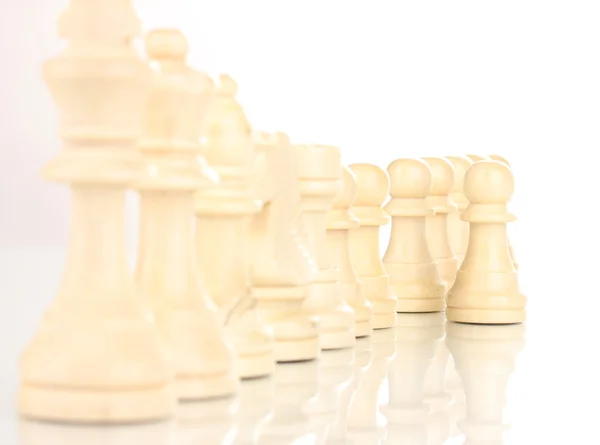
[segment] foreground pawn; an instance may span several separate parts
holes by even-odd
[[[215,103],[207,119],[205,144],[202,151],[211,167],[215,169],[221,178],[220,184],[214,188],[198,191],[196,203],[196,245],[201,275],[209,293],[218,306],[227,326],[227,331],[233,342],[237,357],[238,376],[242,378],[252,378],[271,374],[275,365],[273,330],[264,321],[255,307],[255,301],[251,294],[249,246],[249,231],[251,219],[259,212],[262,206],[255,196],[255,175],[261,159],[254,150],[250,126],[243,110],[236,100],[237,84],[229,77],[221,74],[219,88]]]
[[[356,178],[358,189],[357,195],[350,210],[358,219],[360,227],[349,230],[350,255],[352,263],[361,283],[365,297],[370,301],[373,309],[373,329],[388,328],[394,326],[397,303],[397,298],[391,291],[389,284],[389,278],[382,264],[379,247],[379,239],[380,227],[389,223],[389,217],[381,207],[387,196],[389,189],[389,179],[386,173],[377,166],[369,164],[355,164],[348,166]]]
[[[470,159],[473,163],[481,161],[488,161],[491,159],[488,157],[483,155],[473,154],[469,154],[465,156]]]
[[[60,20],[60,35],[70,41],[64,52],[44,65],[44,76],[62,116],[60,131],[65,148],[45,169],[44,174],[48,179],[69,184],[72,195],[72,229],[65,272],[57,297],[41,321],[41,325],[22,356],[20,367],[19,412],[26,417],[62,422],[107,423],[150,421],[170,416],[173,410],[173,396],[170,385],[171,369],[158,332],[136,292],[128,269],[124,235],[125,189],[136,173],[133,167],[140,158],[134,147],[141,128],[141,116],[146,97],[150,72],[133,49],[132,40],[141,30],[130,1],[100,3],[94,0],[73,0]]]
[[[460,267],[467,249],[469,233],[469,224],[465,221],[461,220],[461,215],[468,205],[468,201],[464,194],[464,177],[468,168],[473,164],[472,160],[465,156],[446,156],[453,166],[455,173],[455,179],[453,187],[450,194],[450,198],[457,206],[457,211],[448,213],[448,234],[451,247],[457,258],[457,266]]]
[[[524,334],[525,326],[521,324],[505,326],[482,326],[461,324],[449,322],[446,329],[447,333],[446,342],[456,364],[456,368],[464,383],[466,399],[466,418],[459,421],[458,426],[469,445],[503,444],[503,435],[508,427],[503,420],[507,386],[518,354],[523,348],[525,343]]]
[[[354,174],[347,168],[343,166],[342,171],[341,187],[333,202],[333,207],[327,215],[327,241],[333,265],[338,275],[338,288],[347,302],[353,309],[355,316],[355,337],[369,336],[372,331],[372,307],[370,302],[365,298],[361,283],[358,282],[358,278],[351,262],[349,248],[348,230],[359,226],[358,220],[349,210],[356,197],[357,188]]]
[[[385,268],[390,277],[391,285],[398,298],[398,312],[435,312],[444,310],[445,305],[444,297],[447,289],[440,277],[437,266],[430,254],[427,243],[425,227],[425,218],[434,214],[433,210],[426,200],[431,190],[432,180],[431,170],[425,161],[416,159],[398,159],[387,166],[391,182],[390,193],[391,199],[384,209],[392,216],[392,229],[388,247],[383,258]]]
[[[451,200],[449,196],[455,181],[454,170],[451,163],[443,158],[424,158],[431,168],[432,174],[432,187],[427,201],[436,214],[426,217],[426,236],[430,253],[438,268],[441,277],[449,290],[453,285],[458,268],[458,261],[449,242],[448,231],[448,214],[457,212],[456,204]]]
[[[251,227],[252,256],[251,263],[252,295],[257,299],[258,309],[265,320],[274,329],[275,341],[275,357],[278,362],[284,362],[315,359],[319,353],[319,331],[318,318],[309,315],[302,310],[302,305],[308,294],[308,284],[311,278],[316,272],[314,262],[308,258],[299,238],[300,196],[297,165],[293,150],[286,135],[277,134],[255,133],[255,148],[265,156],[265,171],[257,188],[258,197],[264,202],[263,210],[253,219]]]
[[[470,236],[468,249],[454,286],[448,293],[447,318],[452,321],[482,324],[499,324],[524,322],[526,299],[520,292],[517,274],[510,258],[507,246],[507,223],[515,220],[514,216],[507,211],[507,203],[514,192],[514,178],[508,166],[495,161],[477,162],[469,168],[465,177],[465,194],[470,203],[462,218],[470,223]]]
[[[303,235],[311,258],[316,264],[318,269],[310,285],[308,298],[304,301],[303,308],[320,319],[320,345],[323,350],[351,347],[355,344],[354,322],[354,313],[351,307],[347,304],[339,290],[335,269],[333,268],[328,250],[326,236],[327,213],[332,207],[332,203],[340,188],[341,170],[341,160],[339,148],[331,146],[305,145],[295,145],[294,149],[298,163],[298,171],[300,183]]]
[[[141,197],[141,224],[136,279],[143,296],[148,302],[169,347],[175,367],[175,387],[177,398],[186,400],[229,395],[236,390],[238,383],[233,371],[233,352],[224,339],[224,331],[208,297],[199,285],[197,266],[193,248],[192,222],[195,190],[209,186],[215,173],[198,162],[199,143],[204,117],[214,93],[213,83],[207,76],[188,67],[185,62],[187,54],[187,40],[178,30],[154,30],[146,38],[146,49],[155,71],[154,80],[146,113],[144,133],[137,147],[144,155],[144,171],[135,183]]]

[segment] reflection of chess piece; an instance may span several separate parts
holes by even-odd
[[[207,186],[216,174],[198,162],[199,142],[207,102],[212,99],[213,83],[207,76],[191,69],[186,65],[187,39],[177,30],[155,30],[148,34],[146,45],[154,75],[149,102],[145,113],[144,132],[138,143],[138,148],[144,155],[143,171],[133,184],[141,196],[141,222],[136,277],[141,294],[147,301],[170,349],[175,369],[175,389],[179,399],[194,399],[228,395],[234,392],[238,385],[233,369],[233,350],[224,340],[224,332],[212,302],[198,283],[198,272],[193,248],[192,222],[195,190]]]
[[[349,230],[349,246],[351,261],[361,283],[365,297],[371,302],[373,314],[373,329],[379,329],[388,328],[394,326],[397,303],[397,298],[391,290],[389,285],[390,279],[382,264],[379,245],[380,227],[389,223],[389,217],[382,207],[389,191],[390,181],[385,171],[373,164],[353,164],[348,166],[355,176],[357,184],[357,194],[349,211],[358,219],[359,226]]]
[[[140,157],[134,147],[141,130],[141,118],[150,78],[150,71],[134,51],[132,39],[140,33],[140,25],[130,1],[71,0],[59,23],[60,35],[68,41],[67,48],[44,65],[44,76],[61,115],[60,132],[64,148],[44,169],[44,177],[70,185],[72,200],[72,224],[67,261],[59,292],[21,358],[20,369],[19,411],[23,416],[64,422],[107,423],[148,421],[168,417],[173,411],[173,395],[169,384],[172,373],[157,329],[136,293],[128,268],[125,241],[124,219],[125,189],[134,177]]]
[[[450,354],[446,346],[444,341],[439,341],[436,345],[436,350],[431,364],[426,373],[424,383],[424,400],[430,409],[426,422],[429,445],[444,445],[450,434],[450,423],[449,408],[452,401],[452,397],[445,387],[445,375],[448,361]]]
[[[340,150],[334,146],[298,145],[294,147],[298,163],[302,214],[303,237],[311,257],[315,262],[318,269],[309,287],[309,294],[302,307],[320,318],[320,344],[322,349],[336,349],[350,347],[355,344],[354,323],[354,313],[339,291],[336,273],[329,254],[326,237],[327,212],[332,208],[332,203],[340,188],[341,170]]]
[[[278,362],[294,361],[317,358],[319,351],[318,336],[319,332],[318,319],[303,312],[301,306],[308,294],[308,283],[316,271],[315,265],[306,254],[299,238],[300,198],[297,165],[294,153],[287,137],[281,133],[274,135],[263,133],[255,133],[255,148],[265,156],[265,170],[257,187],[257,195],[264,203],[262,211],[253,219],[251,227],[252,257],[251,277],[252,281],[252,293],[257,299],[259,311],[265,320],[273,327],[275,336],[275,355]]]
[[[465,417],[465,399],[464,388],[461,380],[456,370],[454,360],[451,354],[449,354],[445,375],[446,388],[452,397],[452,401],[449,407],[448,412],[450,427],[450,437],[456,437],[461,434],[458,428],[458,421]]]
[[[353,309],[355,316],[355,324],[354,328],[356,337],[362,337],[370,335],[373,327],[372,322],[373,312],[371,303],[365,297],[362,286],[351,262],[348,231],[359,227],[359,220],[350,212],[350,207],[356,198],[357,188],[356,180],[353,173],[346,167],[342,167],[341,187],[333,202],[333,208],[327,213],[327,241],[333,265],[338,276],[338,288],[347,302]]]
[[[235,417],[235,423],[237,427],[237,431],[235,445],[253,445],[259,443],[262,432],[273,418],[273,406],[275,397],[274,388],[274,380],[271,376],[267,378],[253,379],[248,379],[243,381],[240,386],[239,397],[239,409]]]
[[[263,445],[276,445],[296,443],[316,444],[315,434],[312,432],[307,408],[311,406],[318,397],[318,361],[312,360],[289,364],[281,364],[277,365],[273,374],[275,395],[273,409],[273,418],[262,430],[259,443]]]
[[[507,383],[513,370],[516,357],[525,344],[524,336],[525,328],[522,324],[500,326],[482,325],[471,325],[448,322],[446,342],[454,358],[458,372],[464,384],[466,397],[466,418],[458,424],[466,439],[466,445],[501,445],[503,434],[507,427],[503,422],[503,412],[505,404]]]
[[[255,197],[255,172],[258,160],[265,160],[254,151],[250,126],[243,110],[236,100],[237,84],[230,78],[222,74],[216,101],[207,119],[203,153],[209,163],[219,174],[222,182],[216,187],[198,192],[196,204],[196,243],[201,275],[210,295],[219,307],[224,318],[238,357],[238,373],[241,378],[263,376],[272,373],[275,364],[273,331],[264,321],[256,309],[254,299],[250,293],[250,280],[249,233],[251,218],[261,210],[261,203]]]
[[[470,237],[466,256],[458,273],[455,284],[447,294],[447,318],[452,321],[486,324],[502,324],[523,322],[525,318],[526,297],[520,292],[518,278],[509,255],[507,244],[507,223],[516,219],[506,208],[514,190],[514,179],[511,171],[507,166],[496,161],[479,161],[470,166],[465,176],[465,194],[470,204],[463,213],[462,218],[470,223]]]
[[[451,200],[456,203],[458,210],[448,214],[448,233],[451,246],[457,257],[458,261],[458,268],[461,265],[468,246],[469,230],[469,226],[468,222],[461,220],[461,215],[468,205],[468,201],[464,194],[464,177],[468,168],[474,161],[465,156],[445,156],[453,165],[455,172],[455,181],[450,196]]]
[[[306,411],[310,417],[311,428],[316,437],[324,441],[323,443],[331,444],[345,440],[345,431],[340,431],[339,424],[345,420],[348,408],[348,400],[354,391],[354,349],[340,349],[322,352],[318,365],[318,375],[319,385],[318,396],[306,406]],[[339,427],[332,431],[332,427]]]
[[[386,443],[391,444],[428,444],[427,427],[429,407],[425,402],[424,387],[424,380],[427,371],[432,362],[437,345],[442,339],[444,332],[444,313],[438,312],[425,314],[398,314],[396,330],[397,334],[397,343],[396,356],[390,365],[388,377],[389,383],[389,403],[381,409],[387,419],[388,423]]]
[[[240,405],[239,398],[218,398],[189,403],[180,403],[177,408],[175,435],[175,440],[170,443],[174,445],[195,445],[199,444],[206,445],[233,445],[237,430],[234,420]]]
[[[379,409],[381,401],[380,394],[388,375],[388,370],[395,354],[396,329],[382,329],[373,331],[371,338],[372,358],[369,366],[362,371],[357,387],[350,405],[347,421],[348,435],[353,442],[359,444],[365,443],[372,444],[379,444],[385,435],[385,418],[380,414]]]

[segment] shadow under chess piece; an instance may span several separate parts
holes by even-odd
[[[391,199],[384,208],[392,217],[392,230],[388,246],[383,259],[383,263],[390,278],[391,286],[398,299],[397,312],[435,312],[444,310],[446,287],[441,278],[436,264],[432,258],[427,243],[425,218],[434,214],[432,207],[426,200],[431,190],[432,180],[431,169],[425,161],[417,159],[396,159],[387,168],[391,183],[390,192]]]
[[[359,226],[349,230],[349,244],[351,261],[361,283],[365,297],[370,301],[373,311],[373,329],[380,329],[394,327],[397,299],[391,290],[388,277],[381,260],[379,243],[380,227],[389,223],[389,217],[381,207],[387,196],[389,188],[389,179],[385,171],[372,164],[353,164],[348,166],[355,176],[357,184],[357,194],[350,211],[358,220]]]
[[[457,258],[457,264],[459,268],[462,263],[468,246],[469,230],[469,224],[461,219],[462,212],[466,209],[469,203],[464,194],[464,179],[467,169],[474,163],[471,159],[465,156],[445,156],[452,163],[455,173],[455,178],[454,185],[451,191],[450,198],[457,206],[458,210],[448,214],[448,234],[451,247]]]
[[[456,204],[450,199],[450,194],[455,181],[455,173],[452,164],[444,158],[423,158],[430,166],[432,173],[432,187],[426,201],[434,210],[434,215],[426,217],[426,235],[429,251],[438,268],[439,274],[449,290],[454,283],[458,267],[458,261],[449,242],[448,229],[448,215],[457,212]]]
[[[274,330],[275,340],[275,357],[278,362],[285,362],[314,359],[319,356],[319,320],[302,309],[302,305],[308,295],[308,284],[316,272],[316,266],[307,253],[299,235],[301,212],[297,165],[293,150],[286,135],[280,134],[255,133],[255,148],[265,156],[265,170],[260,177],[257,187],[257,195],[264,203],[262,211],[253,219],[251,226],[251,267],[252,295],[256,298],[258,311]]]
[[[484,326],[463,324],[448,322],[446,342],[456,364],[456,368],[464,384],[466,399],[466,418],[459,422],[459,427],[466,439],[465,444],[472,445],[502,445],[503,435],[508,426],[503,423],[503,413],[505,405],[507,384],[512,373],[517,355],[525,345],[525,326],[521,324],[501,326]]]
[[[324,350],[351,347],[356,343],[354,330],[355,318],[353,310],[346,302],[340,291],[335,270],[331,262],[326,237],[327,212],[332,208],[332,203],[340,188],[341,172],[341,156],[338,147],[313,145],[294,145],[300,181],[303,238],[312,259],[316,264],[318,269],[309,287],[309,294],[303,305],[303,309],[318,317],[320,322],[320,347]]]
[[[265,160],[254,150],[250,126],[242,108],[236,100],[237,85],[229,76],[221,75],[219,89],[214,106],[208,116],[206,126],[206,139],[202,151],[210,166],[217,171],[221,179],[217,187],[198,191],[196,203],[196,245],[200,273],[208,292],[219,307],[236,352],[238,376],[242,378],[251,378],[272,374],[275,365],[273,329],[265,323],[255,306],[256,301],[251,294],[250,228],[251,218],[260,212],[262,204],[255,196],[255,179],[258,162]]]
[[[507,223],[515,220],[514,216],[507,211],[507,203],[514,192],[514,179],[511,171],[507,166],[496,161],[481,161],[472,165],[467,171],[465,178],[465,194],[470,203],[464,212],[462,218],[470,223],[470,235],[468,249],[463,263],[458,273],[455,284],[447,295],[447,318],[452,321],[483,324],[503,324],[524,322],[525,318],[526,297],[520,293],[517,273],[514,268],[508,252],[507,241]]]
[[[139,191],[141,199],[140,232],[136,273],[136,281],[142,296],[148,303],[170,350],[175,370],[175,390],[177,398],[188,400],[230,395],[237,390],[238,381],[233,369],[234,355],[210,298],[199,284],[198,268],[193,248],[193,234],[194,196],[197,189],[214,186],[215,172],[198,162],[199,144],[204,116],[214,91],[213,82],[205,74],[192,70],[186,63],[188,45],[185,37],[177,30],[154,30],[148,34],[146,41],[147,52],[155,72],[147,109],[143,134],[137,145],[144,157],[142,174],[134,181],[134,188]]]
[[[356,198],[357,190],[356,180],[353,173],[346,167],[342,167],[341,187],[333,202],[333,208],[327,213],[327,241],[332,263],[338,276],[338,287],[347,302],[353,309],[355,316],[355,324],[354,329],[356,337],[362,337],[371,335],[373,327],[373,309],[371,303],[365,297],[362,286],[351,262],[349,246],[349,230],[359,228],[359,222],[349,209]]]
[[[18,411],[25,417],[51,421],[102,424],[148,421],[166,418],[173,413],[172,372],[159,332],[135,289],[127,264],[124,220],[125,190],[134,178],[140,156],[134,147],[141,130],[141,118],[150,80],[150,70],[133,49],[133,38],[140,33],[140,25],[130,1],[103,3],[92,0],[72,0],[59,21],[60,35],[69,41],[67,47],[56,57],[44,63],[44,77],[61,115],[60,132],[64,148],[44,169],[44,176],[51,180],[69,184],[72,197],[72,222],[66,266],[58,294],[21,357]]]
[[[388,375],[389,385],[389,403],[381,409],[388,422],[386,444],[403,445],[401,444],[422,445],[428,445],[428,426],[430,407],[425,403],[424,382],[426,374],[432,363],[437,345],[443,340],[445,316],[442,312],[423,314],[398,314],[396,329],[397,336],[396,349],[396,355],[390,366]]]

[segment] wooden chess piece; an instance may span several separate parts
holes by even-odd
[[[472,154],[467,154],[466,157],[470,159],[473,163],[481,161],[486,161],[490,160],[490,158],[484,155]]]
[[[448,214],[448,232],[450,244],[457,258],[458,268],[461,265],[468,246],[469,228],[469,224],[461,219],[461,215],[468,205],[468,201],[464,194],[464,177],[469,166],[473,164],[472,160],[465,156],[445,156],[452,163],[455,173],[455,178],[454,185],[451,191],[450,198],[457,206],[458,210]]]
[[[355,324],[354,328],[356,337],[370,336],[372,330],[373,309],[370,302],[366,299],[360,282],[352,264],[350,256],[348,231],[352,229],[359,227],[359,220],[351,213],[350,208],[355,200],[357,193],[357,184],[353,173],[346,167],[342,167],[341,187],[333,202],[333,207],[327,215],[327,241],[333,266],[338,274],[338,287],[347,302],[353,309],[355,316]]]
[[[21,357],[20,369],[19,412],[25,417],[58,422],[103,423],[145,422],[169,417],[175,407],[171,384],[172,368],[158,330],[136,290],[128,269],[125,241],[124,218],[125,190],[135,175],[140,156],[134,147],[141,130],[142,116],[151,72],[133,49],[133,40],[140,32],[140,25],[130,1],[98,2],[94,0],[72,0],[60,20],[60,35],[69,41],[67,47],[56,57],[44,64],[44,76],[61,114],[60,133],[65,148],[44,168],[44,177],[70,185],[72,197],[72,225],[66,267],[57,297],[41,321],[41,325]]]
[[[464,383],[466,399],[466,418],[459,421],[458,425],[469,445],[503,444],[503,434],[508,428],[503,419],[503,413],[506,400],[506,391],[510,377],[513,371],[516,358],[525,345],[524,331],[526,327],[522,324],[517,324],[502,326],[484,326],[449,322],[446,329],[447,333],[446,342],[456,364],[456,368]]]
[[[386,212],[392,216],[392,230],[388,246],[383,259],[383,263],[390,278],[391,286],[398,299],[398,312],[435,312],[444,310],[446,289],[437,267],[430,254],[426,237],[426,225],[425,218],[435,213],[426,199],[431,190],[432,182],[431,169],[425,161],[417,159],[396,159],[387,168],[391,183],[390,192],[391,199],[385,207]]]
[[[447,318],[452,321],[481,324],[496,324],[517,323],[525,321],[526,297],[520,293],[517,273],[511,261],[507,245],[507,223],[515,220],[514,216],[507,211],[507,203],[514,192],[514,180],[511,170],[505,165],[496,161],[482,161],[474,164],[468,169],[465,178],[465,194],[470,203],[464,212],[462,218],[470,223],[470,236],[468,249],[454,285],[447,295]]]
[[[236,100],[237,85],[229,76],[221,75],[215,104],[207,118],[205,140],[202,151],[210,166],[216,170],[222,180],[217,187],[198,191],[196,205],[196,243],[201,275],[209,293],[220,309],[236,351],[238,374],[241,378],[251,378],[272,374],[275,363],[273,329],[264,322],[256,308],[256,300],[251,294],[250,273],[251,269],[249,235],[251,219],[261,210],[262,204],[256,197],[256,173],[260,166],[258,162],[265,159],[254,150],[250,125],[242,108]]]
[[[137,146],[144,156],[143,174],[133,183],[141,198],[141,224],[136,275],[136,280],[142,295],[147,300],[170,350],[175,369],[175,387],[177,398],[185,400],[230,395],[238,388],[238,381],[233,369],[233,351],[224,338],[224,331],[210,298],[199,284],[198,269],[194,253],[192,228],[195,190],[212,186],[216,174],[198,161],[201,133],[205,115],[214,93],[214,85],[211,78],[186,66],[188,46],[185,36],[177,30],[159,29],[149,33],[146,39],[146,48],[154,70],[153,81],[145,118],[144,132]]]
[[[515,257],[513,248],[509,237],[508,242],[508,247],[510,256],[514,266],[516,270],[519,270],[519,265]],[[511,166],[509,162],[503,157],[499,155],[491,154],[493,155],[489,155],[489,158],[496,161],[500,162],[511,168]]]
[[[309,315],[302,309],[302,305],[308,294],[308,285],[312,277],[316,272],[316,264],[308,256],[301,242],[299,233],[301,212],[298,170],[294,152],[286,135],[282,134],[255,133],[255,149],[265,155],[265,171],[259,181],[257,188],[257,195],[264,203],[262,211],[253,219],[251,227],[252,256],[251,265],[252,295],[257,299],[257,307],[264,319],[274,329],[275,341],[275,357],[278,362],[284,362],[315,359],[319,354],[319,321],[317,317]]]
[[[441,277],[449,290],[453,285],[458,268],[458,261],[449,242],[448,229],[448,214],[457,212],[456,204],[448,197],[454,184],[454,170],[451,163],[443,158],[423,158],[430,166],[432,173],[432,187],[429,195],[426,199],[429,205],[433,206],[434,215],[426,217],[426,236],[430,253],[436,263]]]
[[[389,278],[381,260],[379,245],[380,227],[389,223],[390,217],[381,207],[387,196],[389,189],[389,179],[385,171],[374,165],[368,164],[353,164],[348,167],[355,175],[358,188],[356,197],[350,211],[358,220],[360,226],[349,230],[350,257],[355,270],[362,285],[365,297],[370,301],[373,309],[373,329],[388,328],[394,326],[397,304],[397,298],[391,290],[389,283]]]
[[[302,307],[320,319],[320,345],[323,350],[351,347],[355,344],[354,323],[354,312],[341,295],[336,280],[336,272],[332,265],[327,245],[326,236],[327,213],[332,207],[332,203],[340,188],[341,172],[341,160],[340,151],[337,147],[316,145],[294,145],[298,168],[302,214],[303,237],[311,257],[315,262],[318,269],[309,288],[309,294]]]

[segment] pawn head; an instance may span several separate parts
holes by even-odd
[[[432,174],[431,169],[425,161],[418,159],[402,158],[396,160],[389,164],[387,170],[390,180],[390,196],[393,198],[401,198],[416,199],[425,198],[430,194],[432,185]]]
[[[387,173],[376,165],[363,163],[349,165],[349,167],[355,176],[357,185],[357,195],[353,205],[358,206],[381,206],[386,199],[389,191],[390,183]]]
[[[455,178],[454,185],[451,192],[458,193],[463,193],[464,189],[464,177],[468,168],[474,163],[469,157],[465,156],[446,156],[446,160],[447,158],[453,166],[455,171]]]
[[[466,171],[464,188],[466,198],[473,204],[506,204],[510,199],[514,191],[514,178],[512,172],[509,167],[502,163],[497,161],[482,161],[474,164]]]
[[[422,159],[429,164],[432,174],[432,186],[430,195],[435,196],[442,196],[447,195],[451,192],[455,182],[455,174],[453,166],[447,159],[436,157],[427,157]]]
[[[486,156],[474,154],[468,154],[467,157],[473,161],[471,162],[475,162],[489,160],[491,159]]]
[[[510,167],[510,163],[507,160],[507,159],[499,155],[495,154],[488,155],[490,156],[488,157],[492,160],[498,161]]]
[[[333,208],[340,209],[349,209],[353,204],[357,195],[357,182],[354,174],[347,166],[342,166],[341,184],[340,189],[333,202]]]
[[[185,61],[188,53],[188,41],[182,32],[176,29],[155,29],[146,35],[145,43],[146,51],[150,59],[155,60],[163,60],[167,59],[181,61]]]

